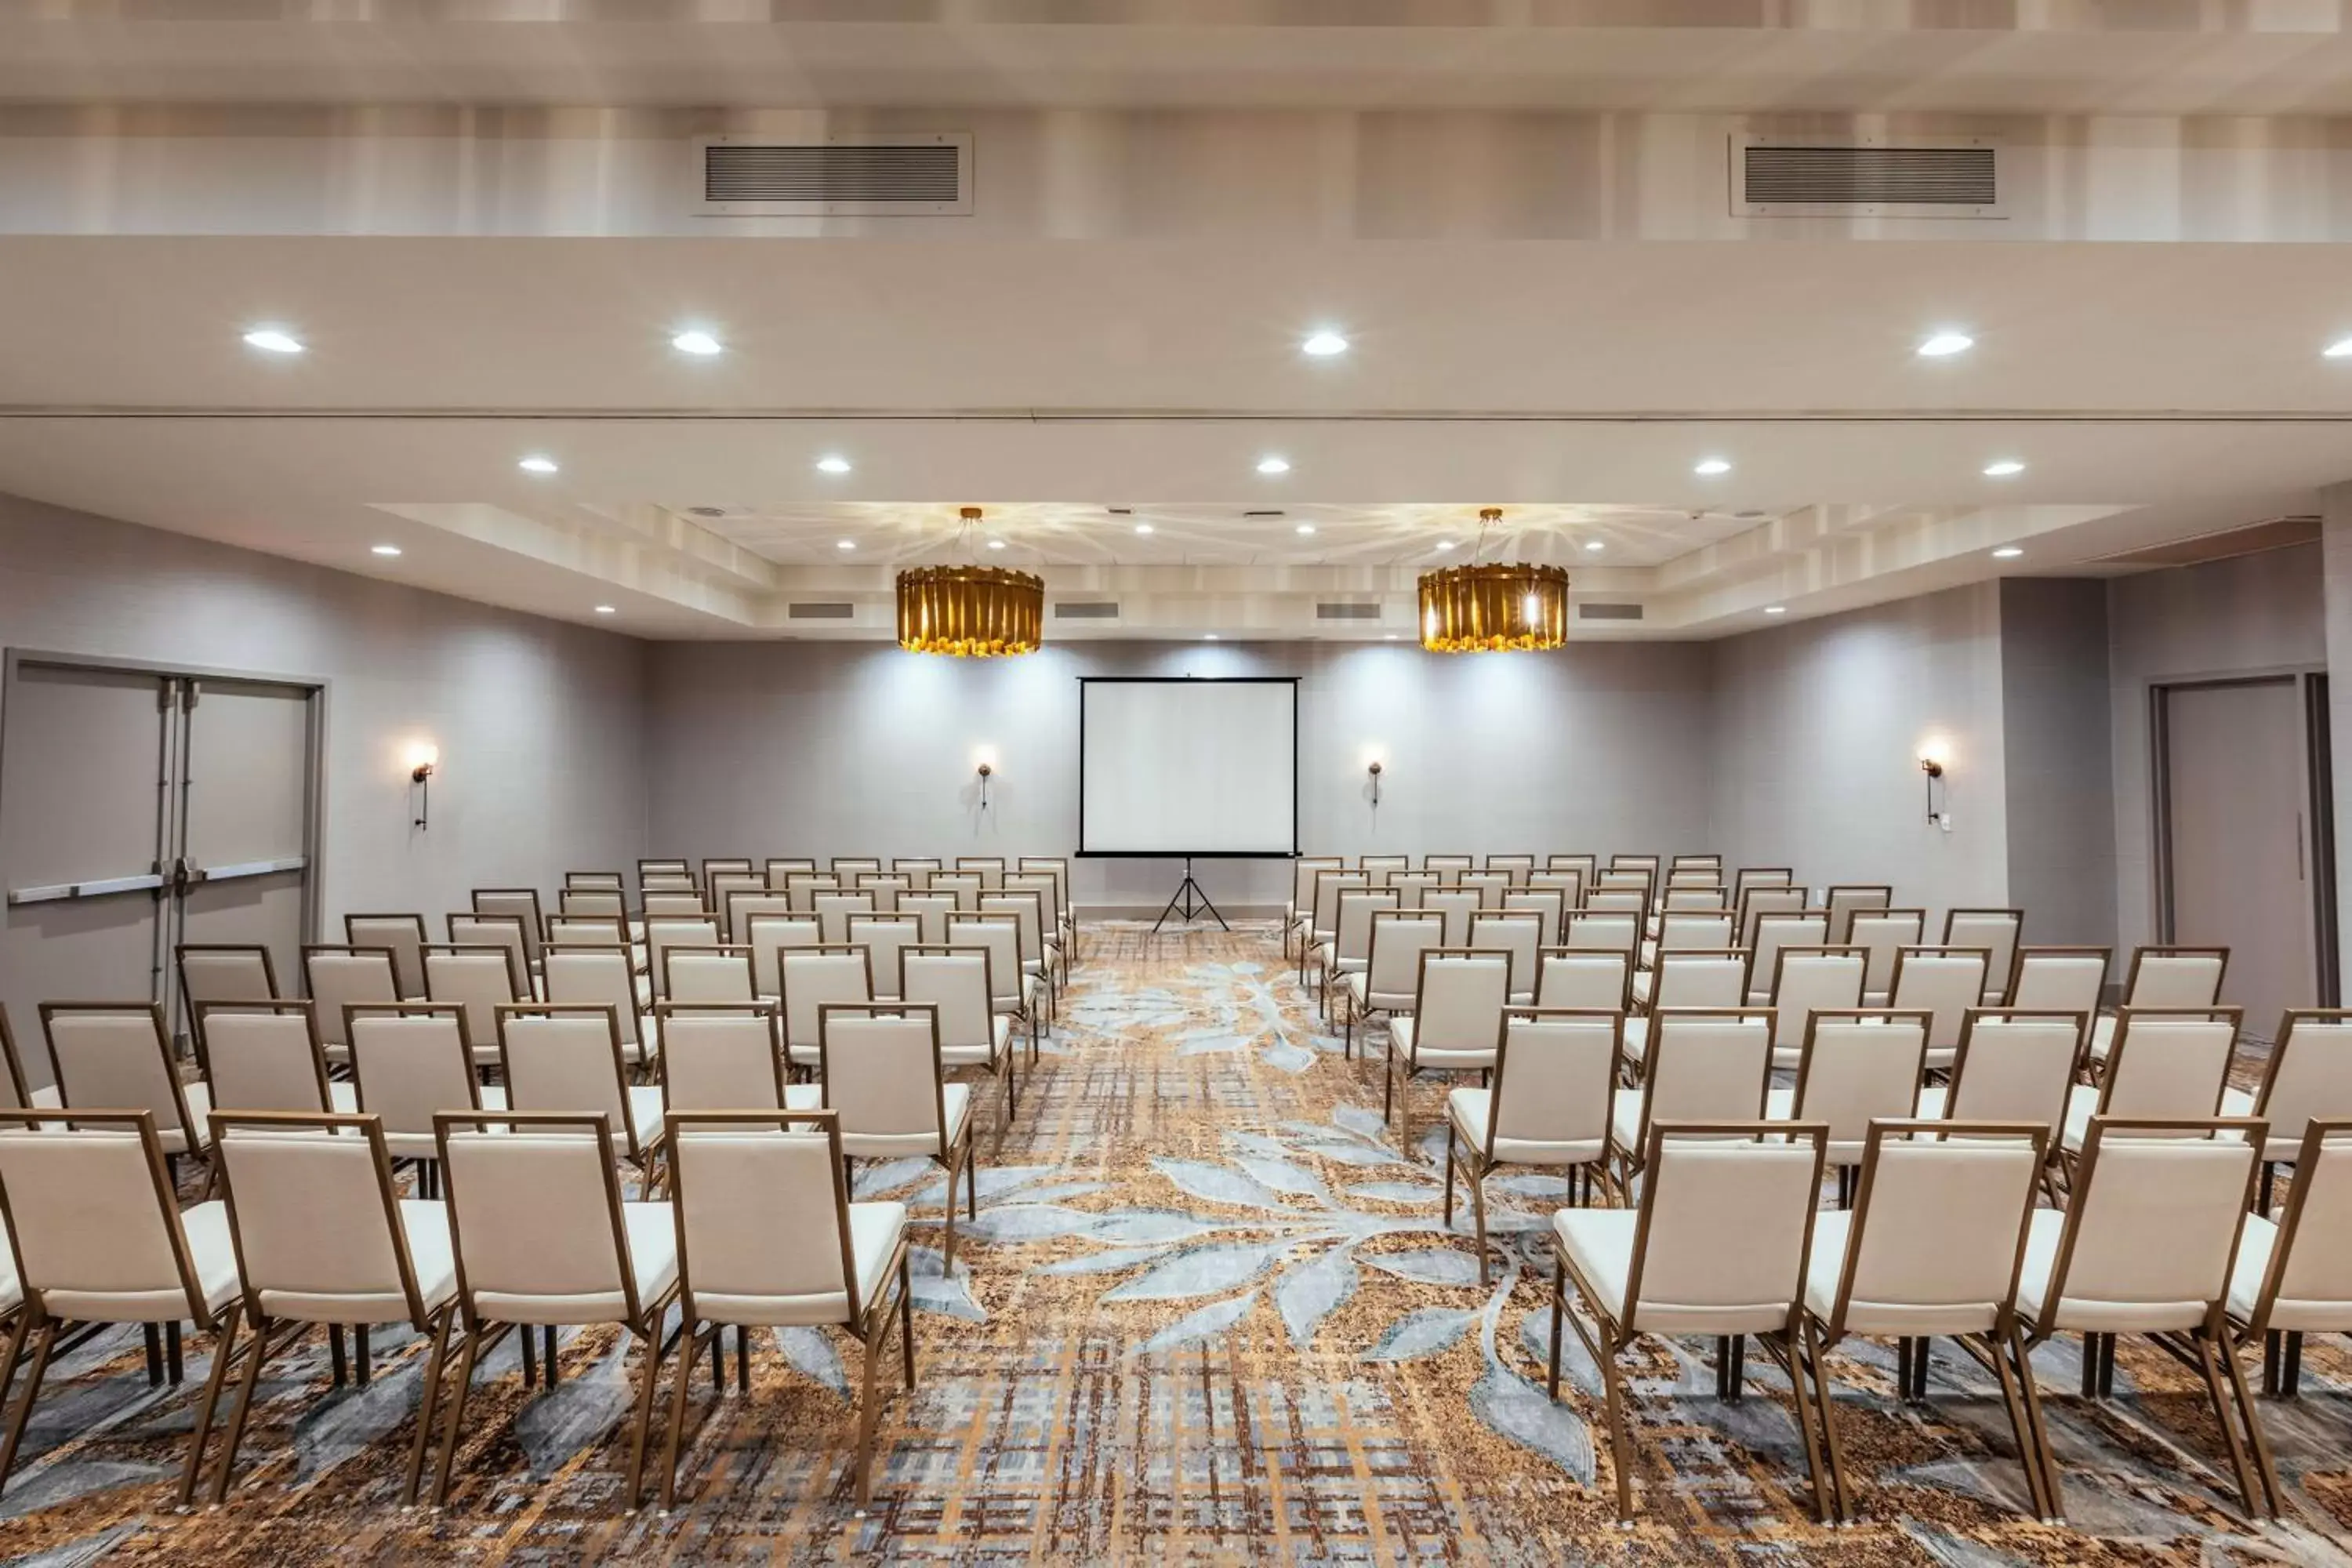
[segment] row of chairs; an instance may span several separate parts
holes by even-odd
[[[2081,1335],[2084,1398],[2111,1396],[2117,1339],[2141,1335],[2200,1374],[2248,1515],[2280,1517],[2285,1501],[2261,1415],[2238,1358],[2252,1345],[2263,1347],[2266,1393],[2291,1397],[2291,1366],[2279,1347],[2309,1332],[2352,1333],[2352,1118],[2312,1120],[2293,1151],[2298,1179],[2280,1221],[2252,1212],[2257,1169],[2280,1131],[2259,1117],[2098,1115],[2084,1130],[2077,1180],[2063,1209],[2036,1206],[2048,1133],[2041,1124],[2003,1120],[1872,1120],[1863,1137],[1853,1210],[1820,1213],[1817,1197],[1835,1131],[1822,1121],[1699,1120],[1652,1122],[1638,1163],[1646,1173],[1634,1208],[1566,1207],[1555,1215],[1549,1390],[1558,1398],[1562,1321],[1573,1325],[1603,1383],[1620,1519],[1632,1518],[1633,1455],[1627,1434],[1622,1355],[1644,1335],[1716,1339],[1717,1396],[1738,1398],[1751,1336],[1789,1375],[1819,1519],[1855,1518],[1825,1352],[1849,1338],[1895,1340],[1900,1396],[1925,1400],[1930,1338],[1949,1338],[1996,1375],[2036,1513],[2063,1523],[2062,1487],[2030,1352],[2061,1334]]]

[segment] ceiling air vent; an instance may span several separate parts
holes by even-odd
[[[1618,604],[1614,603],[1580,603],[1578,606],[1579,619],[1607,621],[1638,621],[1643,618],[1643,606],[1637,603]]]
[[[1372,621],[1381,618],[1381,605],[1375,603],[1318,603],[1316,607],[1317,619],[1326,621]]]
[[[853,619],[856,611],[854,604],[846,602],[794,602],[788,605],[787,617],[793,620],[813,619]]]
[[[1893,143],[1878,140],[1831,141],[1738,134],[1731,139],[1731,207],[1735,216],[1865,216],[1983,219],[2005,217],[1999,185],[2000,145],[1990,138],[1957,138],[1943,142]]]
[[[968,215],[971,209],[972,137],[967,132],[866,135],[795,142],[749,136],[718,136],[696,139],[699,185],[696,211],[706,216],[786,216]]]
[[[1052,607],[1056,619],[1087,619],[1106,620],[1118,618],[1120,605],[1115,601],[1060,601]]]

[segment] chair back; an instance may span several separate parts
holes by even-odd
[[[709,908],[720,917],[730,938],[735,929],[734,907],[738,900],[749,898],[765,900],[775,896],[770,893],[764,875],[757,871],[722,871],[711,876],[708,892]],[[789,900],[779,898],[776,901],[778,909],[788,909]]]
[[[210,1123],[247,1310],[274,1320],[335,1323],[406,1321],[422,1333],[432,1328],[408,1247],[389,1153],[381,1126],[373,1116],[310,1112],[214,1113]]]
[[[2255,1336],[2274,1326],[2295,1331],[2339,1331],[2349,1317],[2347,1303],[2352,1303],[2352,1120],[2316,1117],[2307,1124],[2294,1155],[2295,1179],[2276,1233],[2249,1330]]]
[[[814,1049],[821,1044],[821,1008],[831,1004],[865,1004],[873,1001],[870,956],[866,949],[842,945],[782,950],[780,955],[780,987],[785,1038],[789,1049]]]
[[[1734,919],[1721,912],[1670,910],[1660,917],[1657,952],[1680,950],[1725,950],[1733,946]]]
[[[764,871],[771,891],[783,892],[787,890],[790,878],[794,875],[805,875],[816,873],[816,862],[811,858],[775,857],[765,859]],[[929,865],[937,866],[935,860]]]
[[[2218,1003],[2230,953],[2227,947],[2143,946],[2136,949],[2125,988],[2124,1005],[2140,1008],[2177,1009],[2211,1006]]]
[[[267,945],[181,943],[175,951],[183,1000],[192,1017],[210,1005],[235,1003],[266,1003],[278,998],[272,959]]]
[[[1486,868],[1489,871],[1499,871],[1509,877],[1512,888],[1524,888],[1536,867],[1536,857],[1528,854],[1489,854],[1486,858]]]
[[[241,1111],[325,1112],[331,1110],[327,1064],[311,1005],[303,1001],[274,1004],[268,1012],[250,1012],[215,1005],[205,1015],[208,1084],[214,1109]]]
[[[413,913],[347,913],[344,919],[346,942],[352,948],[384,948],[392,953],[396,987],[402,999],[415,999],[424,995],[425,985],[422,952],[429,939],[422,914]]]
[[[1413,1048],[1416,1054],[1431,1051],[1492,1052],[1498,1036],[1503,1010],[1509,1005],[1510,963],[1508,953],[1433,948],[1423,952],[1416,992]]]
[[[709,915],[656,916],[649,911],[645,923],[646,956],[656,998],[665,997],[666,951],[672,946],[708,948],[720,945],[719,922]]]
[[[614,871],[573,870],[566,873],[563,887],[567,889],[584,889],[625,891],[626,882],[623,873]]]
[[[1727,913],[1727,895],[1720,886],[1711,881],[1700,882],[1693,881],[1667,888],[1661,897],[1659,906],[1662,912],[1702,913],[1710,912],[1722,913],[1727,931],[1726,942],[1733,917]],[[1683,873],[1677,875],[1698,876],[1704,873]]]
[[[1290,907],[1294,919],[1311,914],[1314,905],[1318,874],[1324,870],[1344,869],[1344,862],[1339,857],[1301,857],[1294,862],[1293,887]]]
[[[1397,910],[1398,893],[1390,888],[1349,888],[1339,894],[1333,952],[1339,965],[1360,969],[1368,963],[1373,921],[1378,912]]]
[[[163,1147],[169,1153],[180,1153],[200,1143],[205,1130],[193,1119],[159,1006],[142,1002],[119,1004],[42,1004],[39,1010],[62,1103],[68,1108],[144,1110],[151,1112]]]
[[[847,925],[848,946],[864,948],[869,953],[869,970],[876,986],[877,999],[895,999],[900,973],[900,955],[909,948],[920,944],[921,922],[916,915],[900,913],[852,915]]]
[[[1037,893],[1042,908],[1045,934],[1050,935],[1058,931],[1066,910],[1063,898],[1061,878],[1051,870],[1024,870],[1007,873],[1003,880],[1003,889],[1009,893],[1029,891]]]
[[[1622,1048],[1622,1015],[1614,1011],[1578,1011],[1514,1006],[1504,1013],[1487,1122],[1486,1160],[1518,1160],[1551,1163],[1601,1160],[1608,1154],[1612,1098]]]
[[[814,914],[757,912],[747,917],[745,942],[751,948],[756,994],[763,997],[781,997],[782,973],[782,952],[820,946],[820,925]]]
[[[426,997],[430,1002],[457,1004],[466,1010],[469,1033],[477,1040],[488,1041],[498,1037],[498,1008],[531,1000],[531,994],[521,972],[517,950],[502,946],[427,945],[424,954],[427,982]]]
[[[559,892],[558,911],[562,914],[625,921],[627,914],[625,892],[617,887],[590,886],[568,886]]]
[[[1043,896],[1035,889],[1002,889],[982,893],[979,910],[982,915],[1013,917],[1016,927],[1018,953],[1024,972],[1041,973],[1044,956],[1046,913]]]
[[[532,944],[529,934],[520,916],[486,914],[459,911],[446,916],[449,946],[499,946],[510,951],[517,973],[527,977],[531,971]]]
[[[1593,913],[1611,913],[1634,916],[1637,921],[1645,916],[1650,908],[1649,896],[1644,887],[1609,886],[1604,884],[1587,895],[1583,909]],[[1626,874],[1603,872],[1603,878]]]
[[[892,858],[890,868],[893,873],[907,876],[911,889],[919,891],[926,889],[931,874],[942,868],[943,863],[940,858],[929,857],[901,857]]]
[[[1769,1077],[1774,1021],[1771,1008],[1741,1010],[1677,1009],[1654,1011],[1643,1066],[1645,1087],[1642,1118],[1644,1129],[1654,1121],[1746,1122],[1763,1118]]]
[[[1739,1008],[1745,1002],[1748,982],[1748,954],[1739,949],[1661,951],[1654,975],[1649,1005],[1654,1008]]]
[[[953,895],[955,901],[955,910],[961,912],[977,912],[979,897],[985,889],[985,879],[978,870],[957,869],[935,871],[929,879],[929,891]]]
[[[1759,926],[1764,915],[1795,915],[1806,912],[1808,889],[1787,883],[1761,883],[1749,885],[1739,896],[1738,914],[1740,935],[1738,945],[1755,948]],[[1826,912],[1822,914],[1822,936],[1809,940],[1816,942],[1826,940]]]
[[[1582,906],[1587,873],[1574,868],[1548,868],[1530,873],[1527,885],[1528,891],[1557,891],[1561,897],[1564,911],[1577,909]]]
[[[1339,895],[1345,889],[1369,887],[1367,873],[1340,867],[1319,868],[1315,874],[1310,928],[1317,942],[1329,942],[1336,931]]]
[[[2111,1119],[2200,1121],[2217,1117],[2238,1037],[2242,1009],[2229,1007],[2165,1010],[2126,1007],[2119,1010],[2116,1033],[2102,1080],[2098,1113]]]
[[[709,888],[719,876],[752,874],[755,863],[750,858],[735,857],[712,857],[704,858],[701,864],[703,882]]]
[[[1802,1042],[1810,1016],[1818,1011],[1850,1010],[1860,1006],[1867,955],[1852,947],[1781,947],[1778,950],[1769,996],[1779,1020],[1774,1045],[1784,1051],[1794,1051]]]
[[[1478,889],[1455,886],[1424,889],[1420,906],[1423,910],[1441,913],[1446,924],[1446,946],[1456,947],[1467,946],[1471,921],[1484,907],[1484,896]]]
[[[1945,1108],[1946,1119],[1956,1121],[2031,1122],[2043,1128],[2053,1142],[2063,1128],[2071,1091],[2080,1068],[2085,1041],[2087,1015],[1978,1008],[1968,1013],[1953,1062]]]
[[[1386,886],[1397,893],[1400,910],[1417,910],[1423,907],[1423,900],[1440,887],[1439,873],[1426,869],[1392,871],[1388,875]]]
[[[1981,1005],[1990,973],[1988,952],[1979,948],[1910,947],[1898,950],[1889,1005],[1898,1009],[1928,1011],[1932,1016],[1928,1042],[1931,1066],[1945,1067],[1957,1045],[1969,1009]]]
[[[112,1110],[79,1114],[69,1130],[21,1111],[0,1112],[0,1214],[5,1215],[18,1278],[26,1298],[50,1318],[77,1321],[209,1322],[154,1118],[148,1110]]]
[[[1611,948],[1581,948],[1565,946],[1547,948],[1539,955],[1535,1003],[1538,1007],[1624,1012],[1630,1007],[1633,959],[1629,951]]]
[[[480,1109],[481,1101],[474,1047],[461,1007],[443,1005],[414,1005],[389,1008],[352,1008],[347,1019],[356,1103],[360,1112],[375,1117],[388,1140],[402,1144],[404,1157],[429,1157],[415,1140],[429,1145],[435,1135],[434,1117],[440,1112]]]
[[[662,1303],[639,1301],[614,1161],[614,1145],[608,1123],[593,1116],[557,1113],[506,1114],[499,1119],[528,1137],[480,1131],[478,1117],[444,1112],[436,1121],[464,1313],[470,1330],[486,1321],[535,1324],[644,1323],[647,1309]]]
[[[795,917],[787,896],[766,889],[763,882],[758,889],[730,891],[722,907],[723,915],[722,932],[729,942],[751,943],[753,940],[751,921],[760,916],[809,919],[811,917]]]
[[[711,911],[701,892],[689,885],[674,889],[648,889],[643,894],[641,911],[646,920],[688,920],[710,917]]]
[[[1365,855],[1359,860],[1359,868],[1366,873],[1369,886],[1375,889],[1387,888],[1389,877],[1395,872],[1410,869],[1410,857],[1402,855]]]
[[[779,1010],[772,1004],[745,1007],[669,1001],[657,1008],[663,1037],[663,1084],[665,1107],[672,1111],[751,1109],[782,1110],[786,1106],[784,1058]]]
[[[979,889],[983,892],[999,890],[1007,864],[1003,857],[959,856],[956,862],[956,871],[975,873],[979,878]]]
[[[990,953],[989,973],[993,1010],[1014,1014],[1022,1011],[1024,992],[1018,924],[1011,915],[958,913],[948,917],[948,946],[982,947]]]
[[[346,1007],[397,1004],[404,999],[399,989],[393,950],[371,947],[311,945],[302,949],[305,989],[314,1005],[322,1039],[333,1054],[346,1046],[341,1031]]]
[[[1824,1157],[1824,1130],[1812,1124],[1744,1121],[1651,1126],[1646,1132],[1643,1190],[1624,1306],[1628,1328],[1669,1334],[1773,1331],[1790,1326],[1799,1305]]]
[[[820,1012],[820,1068],[825,1107],[838,1114],[844,1152],[854,1157],[946,1157],[949,1152],[948,1097],[936,1012],[930,1006],[901,1003],[886,1008],[869,1005],[827,1004]]]
[[[1557,946],[1562,939],[1567,907],[1566,895],[1558,888],[1517,888],[1506,894],[1503,902],[1504,912],[1532,913],[1539,919],[1539,947]]]
[[[2261,1123],[2253,1119],[2147,1119],[2100,1116],[2092,1119],[2045,1295],[2040,1330],[2088,1324],[2105,1331],[2186,1331],[2211,1321],[2225,1293],[2256,1172]]]
[[[1508,987],[1512,1000],[1532,1001],[1537,981],[1538,955],[1543,944],[1543,917],[1534,912],[1483,911],[1472,916],[1466,944],[1472,951],[1503,952],[1509,960]]]
[[[472,911],[480,916],[509,916],[520,922],[527,963],[535,965],[541,955],[541,937],[543,930],[542,912],[539,894],[535,889],[477,889],[471,894]],[[453,932],[452,941],[472,940],[457,937]]]
[[[1915,1117],[1926,1068],[1926,1043],[1929,1019],[1925,1014],[1885,1011],[1850,1010],[1812,1012],[1805,1028],[1792,1103],[1793,1120],[1823,1124],[1828,1130],[1830,1159],[1839,1164],[1855,1164],[1863,1158],[1864,1140],[1874,1120]]]
[[[1444,854],[1424,854],[1422,869],[1437,874],[1439,886],[1450,888],[1457,886],[1462,873],[1474,868],[1474,858],[1467,855]]]
[[[1638,913],[1587,910],[1571,912],[1568,917],[1564,945],[1571,949],[1612,950],[1626,953],[1630,959],[1637,951],[1642,939],[1643,921]]]
[[[1941,944],[1948,948],[1979,948],[1987,952],[1987,973],[1985,993],[1979,1000],[1981,1005],[1997,1005],[2006,1003],[2022,928],[2023,911],[2011,908],[1955,909],[1948,910]]]
[[[1795,881],[1793,868],[1785,867],[1743,868],[1735,872],[1732,889],[1735,909],[1739,909],[1750,888],[1766,887],[1790,888]]]
[[[904,874],[877,872],[859,872],[856,878],[853,890],[867,896],[872,901],[872,908],[875,912],[887,913],[896,911],[898,897],[912,889],[911,879]]]
[[[1465,870],[1458,875],[1455,885],[1463,890],[1475,892],[1480,900],[1477,908],[1489,910],[1501,909],[1503,898],[1514,885],[1510,873],[1488,868],[1485,870]]]
[[[1864,995],[1885,997],[1892,989],[1895,967],[1899,949],[1919,945],[1923,942],[1924,910],[1855,910],[1850,924],[1846,945],[1863,950],[1865,960]]]
[[[898,988],[903,1002],[929,1006],[935,1015],[941,1048],[977,1047],[992,1053],[994,1023],[991,980],[995,953],[982,946],[918,946],[903,949],[898,956],[902,966]]]
[[[883,861],[877,857],[852,856],[835,856],[830,862],[831,870],[844,888],[854,888],[858,876],[881,873],[883,867]]]
[[[751,948],[748,945],[720,945],[696,947],[673,944],[663,949],[660,994],[670,1002],[751,1005],[757,995]]]
[[[2100,1006],[2112,954],[2105,947],[2019,947],[2008,992],[2010,1006],[2021,1011],[2061,1012],[2095,1016]]]
[[[785,880],[785,889],[789,901],[795,911],[813,914],[816,912],[815,899],[820,892],[836,892],[842,889],[839,880],[832,872],[816,872],[812,870],[790,872]]]
[[[544,960],[545,998],[552,1005],[611,1007],[619,1024],[625,1047],[640,1050],[643,1044],[636,981],[630,947],[624,943],[598,947],[559,944],[549,948]]]
[[[1769,1002],[1770,988],[1780,974],[1779,953],[1783,947],[1820,949],[1827,944],[1828,916],[1823,911],[1811,910],[1793,913],[1769,913],[1760,916],[1755,925],[1752,941],[1746,944],[1751,951],[1750,975],[1751,1001]]]
[[[853,915],[877,913],[874,893],[869,891],[820,890],[814,894],[811,901],[819,921],[821,940],[836,943],[847,942],[847,922]]]
[[[2284,1014],[2256,1098],[2254,1113],[2267,1121],[2273,1160],[2284,1157],[2283,1143],[2301,1144],[2307,1125],[2315,1120],[2332,1121],[2352,1117],[2352,1011],[2342,1009],[2296,1009]]]
[[[1848,942],[1851,922],[1855,913],[1864,910],[1884,910],[1891,907],[1893,889],[1889,885],[1833,885],[1827,889],[1825,906],[1830,921],[1828,941],[1843,945]]]
[[[943,942],[946,939],[948,917],[959,910],[959,895],[951,889],[918,892],[902,895],[898,901],[898,913],[915,916],[919,922],[921,941],[927,943]]]
[[[1559,852],[1548,855],[1545,863],[1547,871],[1577,873],[1588,886],[1597,873],[1599,865],[1598,855],[1587,852]]]
[[[549,948],[626,946],[628,942],[625,921],[618,917],[557,914],[547,917],[542,940],[542,954]]]
[[[628,1098],[625,1066],[617,1023],[610,1008],[515,1004],[497,1009],[498,1039],[508,1102],[516,1110],[603,1116],[617,1144],[633,1159],[641,1152]]]
[[[1828,1328],[1833,1340],[1846,1333],[1958,1335],[1991,1331],[2002,1323],[2014,1302],[2038,1176],[2048,1149],[2048,1131],[2038,1125],[1981,1121],[1952,1123],[1893,1119],[1872,1123],[1865,1133],[1857,1194]]]
[[[725,1322],[748,1318],[772,1326],[856,1323],[867,1307],[860,1297],[838,1117],[831,1111],[794,1111],[753,1122],[673,1110],[667,1120],[681,1285],[688,1310],[697,1321]]]
[[[1371,919],[1365,986],[1369,1007],[1388,1012],[1412,1007],[1420,974],[1422,952],[1444,946],[1444,920],[1442,913],[1414,910],[1376,910]]]

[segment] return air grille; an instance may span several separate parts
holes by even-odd
[[[2000,217],[1999,146],[1987,139],[1965,139],[1939,144],[1891,145],[1878,142],[1830,142],[1739,136],[1733,141],[1733,212],[1747,216],[1863,216],[1975,218]]]
[[[712,137],[697,142],[700,161],[699,212],[716,216],[846,216],[968,214],[971,209],[971,137],[964,132],[783,142],[749,137]]]
[[[1582,603],[1578,605],[1579,619],[1610,621],[1638,621],[1643,619],[1644,608],[1641,604]]]
[[[1119,604],[1115,601],[1065,601],[1055,604],[1053,613],[1056,619],[1117,619],[1119,613]]]
[[[789,604],[787,613],[788,619],[853,619],[856,611],[854,604],[846,602],[796,602]]]
[[[1380,619],[1382,606],[1377,603],[1318,603],[1316,608],[1317,619],[1328,621],[1370,621]]]

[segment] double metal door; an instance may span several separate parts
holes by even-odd
[[[26,1033],[41,1000],[151,1000],[164,1004],[183,1028],[173,952],[179,942],[251,942],[269,948],[282,990],[293,984],[299,946],[311,928],[320,692],[315,687],[12,654],[0,708],[0,884],[6,888],[6,923],[0,934],[0,994]]]

